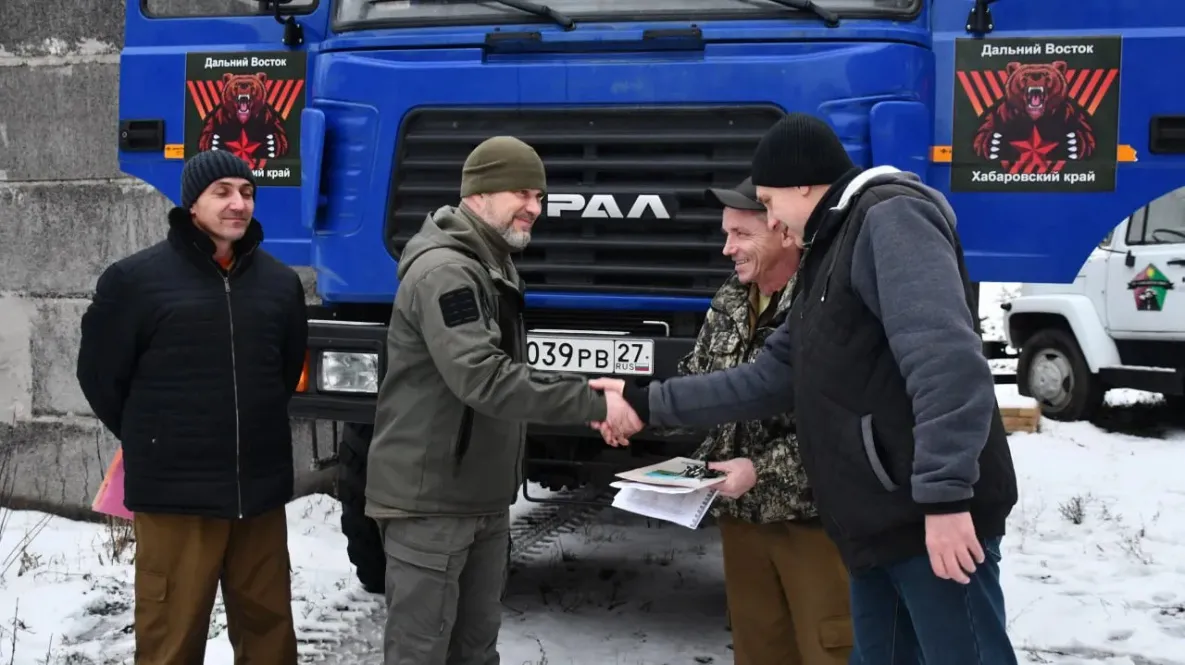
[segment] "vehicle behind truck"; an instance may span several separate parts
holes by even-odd
[[[312,267],[320,303],[310,324],[308,376],[291,405],[292,416],[340,424],[335,459],[350,557],[367,589],[382,590],[383,556],[374,524],[363,515],[365,467],[400,251],[431,210],[457,201],[462,160],[475,145],[492,135],[511,134],[536,147],[548,169],[549,192],[531,244],[516,260],[528,291],[529,360],[536,368],[643,382],[673,376],[732,265],[722,254],[720,215],[703,197],[706,187],[733,186],[747,176],[752,151],[766,129],[788,111],[812,112],[832,123],[857,165],[910,169],[948,196],[956,212],[972,279],[991,282],[1068,282],[1115,221],[1181,183],[1185,133],[1185,94],[1166,71],[1185,61],[1185,2],[1144,0],[1137,11],[1100,0],[662,0],[550,0],[546,6],[531,3],[364,0],[247,1],[142,0],[127,3],[125,45],[121,59],[119,152],[122,169],[178,201],[182,159],[203,150],[230,150],[250,161],[259,181],[256,212],[267,233],[264,248],[290,265]],[[621,467],[692,451],[699,438],[642,433],[627,451],[608,450],[594,430],[530,427],[525,478],[550,490],[598,484]]]
[[[1098,414],[1108,390],[1122,388],[1158,393],[1175,405],[1185,405],[1185,252],[1185,186],[1149,202],[1121,221],[1088,257],[1071,284],[1023,284],[1018,296],[1004,303],[1004,327],[1008,345],[1020,350],[1017,366],[1018,393],[1037,399],[1046,417],[1067,421],[1091,419]]]

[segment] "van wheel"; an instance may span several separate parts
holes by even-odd
[[[1091,373],[1079,346],[1073,336],[1060,329],[1048,328],[1037,332],[1024,343],[1018,359],[1017,379],[1021,393],[1030,395],[1040,403],[1043,416],[1060,421],[1091,420],[1102,406],[1105,390],[1099,378]]]
[[[339,458],[337,468],[337,492],[341,507],[341,530],[347,541],[347,557],[356,570],[356,576],[367,592],[377,594],[385,593],[386,558],[378,525],[374,520],[365,515],[365,494],[367,455],[373,432],[373,426],[346,423],[339,448]]]

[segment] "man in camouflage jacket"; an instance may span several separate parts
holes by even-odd
[[[805,473],[799,461],[793,413],[788,412],[769,420],[728,423],[712,429],[694,454],[694,458],[713,461],[713,467],[726,471],[735,469],[738,465],[725,463],[730,460],[745,459],[752,464],[755,483],[751,489],[735,498],[721,496],[710,510],[716,518],[724,516],[756,524],[763,524],[793,520],[809,520],[818,516]],[[790,305],[793,277],[771,300],[760,314],[756,313],[754,287],[741,283],[735,272],[715,294],[693,350],[677,364],[679,375],[703,374],[752,361],[762,349],[766,338],[784,318]]]
[[[736,665],[847,665],[853,648],[847,572],[837,549],[822,529],[799,455],[792,412],[768,420],[732,423],[712,428],[694,456],[728,474],[712,512],[720,524],[729,609]],[[722,226],[727,238],[723,252],[736,263],[736,271],[716,293],[692,351],[679,362],[679,374],[703,374],[753,361],[763,348],[765,340],[782,322],[790,309],[792,285],[801,251],[781,227],[769,232],[764,207],[756,199],[755,189],[748,179],[733,189],[709,189],[706,196],[723,209]]]

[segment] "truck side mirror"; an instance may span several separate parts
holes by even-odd
[[[1135,258],[1130,249],[1126,253],[1124,264],[1128,267],[1133,267],[1135,263]]]

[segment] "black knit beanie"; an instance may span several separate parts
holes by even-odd
[[[509,136],[497,136],[486,140],[476,147],[467,158],[462,168],[461,197],[475,194],[532,189],[546,191],[546,178],[544,164],[534,149],[523,141]]]
[[[220,150],[212,150],[199,153],[187,161],[182,172],[182,193],[181,208],[189,209],[210,184],[221,178],[231,177],[244,178],[254,186],[255,180],[249,165],[242,159],[228,152]]]
[[[834,130],[821,119],[803,113],[792,113],[784,117],[768,130],[760,142],[753,157],[751,175],[754,186],[777,188],[833,184],[855,166]]]

